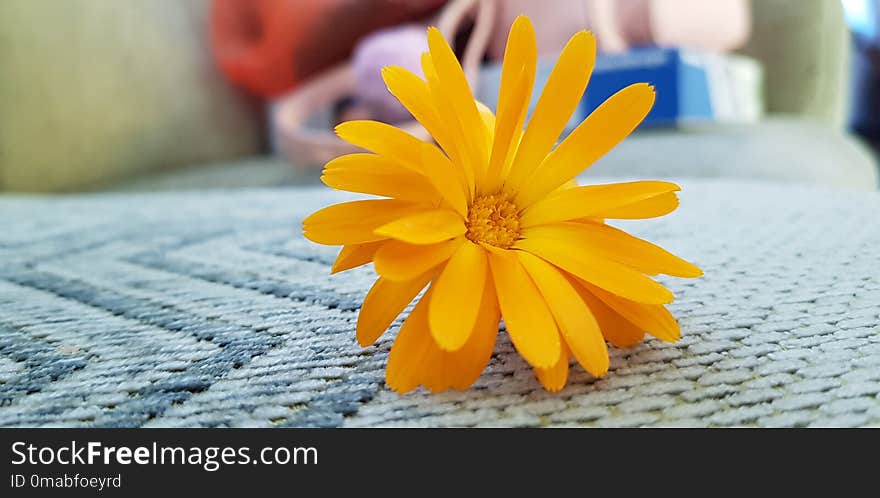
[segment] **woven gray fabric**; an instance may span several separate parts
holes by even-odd
[[[471,390],[432,395],[420,390],[400,397],[383,383],[387,353],[401,320],[374,346],[362,350],[353,336],[358,307],[375,274],[367,267],[328,277],[336,249],[307,243],[297,226],[315,208],[353,197],[319,188],[251,191],[0,198],[0,426],[655,426],[863,426],[880,424],[880,194],[749,183],[683,181],[682,207],[668,218],[619,224],[702,266],[707,275],[697,280],[662,279],[678,296],[671,309],[680,320],[683,336],[675,345],[651,339],[629,350],[611,349],[611,370],[598,381],[573,364],[568,387],[559,394],[545,393],[502,332],[489,367]]]

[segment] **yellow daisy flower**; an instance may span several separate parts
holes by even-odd
[[[654,245],[606,224],[605,219],[649,218],[665,215],[678,207],[677,184],[655,181],[579,186],[572,179],[627,136],[646,117],[654,102],[654,89],[645,83],[628,86],[608,99],[554,149],[554,145],[584,93],[594,64],[596,47],[592,35],[584,30],[574,35],[563,49],[524,132],[523,128],[536,71],[536,40],[528,18],[518,17],[510,30],[503,62],[497,116],[475,99],[455,55],[436,27],[428,30],[429,52],[423,55],[422,66],[426,80],[400,67],[384,67],[382,75],[390,91],[428,131],[438,144],[425,142],[390,125],[372,121],[347,121],[335,129],[341,138],[370,152],[341,156],[325,165],[322,181],[335,189],[387,197],[336,204],[314,213],[303,222],[304,236],[317,243],[343,246],[333,266],[334,273],[372,262],[379,277],[364,299],[357,323],[356,338],[363,347],[370,346],[421,291],[428,287],[403,324],[391,349],[386,372],[387,385],[402,394],[421,385],[433,392],[467,388],[482,374],[494,348],[502,316],[512,343],[548,391],[564,388],[571,356],[592,375],[602,377],[610,366],[605,340],[618,347],[631,347],[647,333],[667,342],[679,339],[678,324],[663,305],[671,302],[674,294],[646,275],[701,276],[702,270]]]

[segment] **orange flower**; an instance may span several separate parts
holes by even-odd
[[[422,61],[426,81],[403,68],[387,66],[382,74],[389,89],[439,144],[426,143],[390,125],[371,121],[353,121],[338,125],[337,134],[348,142],[373,152],[341,156],[326,165],[322,180],[332,188],[387,197],[336,204],[312,214],[303,223],[306,238],[321,244],[344,245],[332,269],[334,273],[372,262],[379,277],[364,300],[357,324],[357,341],[365,347],[373,343],[423,289],[428,288],[400,329],[389,356],[386,374],[388,386],[402,394],[421,385],[432,391],[468,388],[482,373],[493,351],[501,317],[513,344],[549,392],[564,388],[571,356],[595,377],[606,374],[609,363],[605,340],[621,348],[640,342],[646,331],[662,340],[675,341],[680,336],[677,322],[663,305],[674,300],[671,292],[645,275],[701,276],[702,270],[654,245],[606,224],[605,219],[649,218],[665,215],[678,207],[677,185],[658,180],[578,187],[572,179],[627,136],[645,117],[655,101],[652,86],[635,83],[610,97],[554,149],[558,137],[583,96],[595,59],[595,41],[589,32],[575,33],[560,55],[527,126],[523,128],[535,76],[537,43],[529,19],[520,16],[511,27],[503,63],[497,116],[475,99],[453,51],[434,27],[428,30],[429,49]]]

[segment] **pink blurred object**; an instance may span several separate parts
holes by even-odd
[[[314,76],[290,93],[272,102],[270,119],[273,130],[273,141],[282,154],[298,167],[308,169],[322,164],[340,155],[360,151],[357,147],[342,141],[329,129],[311,127],[307,125],[313,117],[325,112],[347,97],[355,97],[355,104],[344,113],[343,119],[371,117],[377,112],[388,112],[393,119],[398,111],[388,102],[394,102],[381,81],[379,66],[394,63],[416,70],[421,75],[420,59],[414,69],[410,60],[414,52],[419,56],[427,43],[424,24],[419,30],[418,51],[410,47],[402,48],[402,43],[412,43],[410,30],[377,32],[375,40],[365,39],[360,60],[341,64]],[[463,50],[462,67],[472,86],[476,86],[481,62],[493,35],[497,10],[496,0],[450,0],[436,18],[427,22],[437,26],[446,39],[453,39],[470,21],[474,21],[471,34]],[[430,139],[426,131],[408,116],[404,114],[405,122],[396,124],[406,131],[424,140]],[[387,50],[390,43],[398,45],[393,53]],[[367,74],[375,69],[375,75]],[[356,102],[360,99],[370,103]]]
[[[606,52],[622,52],[630,47],[650,44],[708,51],[725,52],[738,48],[746,42],[751,32],[751,19],[749,3],[745,0],[560,0],[539,2],[531,0],[498,0],[498,11],[494,33],[488,52],[493,59],[500,59],[503,53],[507,29],[518,14],[527,14],[534,24],[538,42],[539,53],[544,55],[558,53],[573,32],[583,29],[591,30],[595,36],[600,50]]]
[[[381,68],[388,65],[401,66],[421,76],[420,59],[422,53],[428,50],[424,25],[404,25],[378,31],[360,40],[354,51],[352,65],[355,82],[355,98],[370,113],[371,118],[393,123],[409,119],[409,114],[387,90],[381,76]]]

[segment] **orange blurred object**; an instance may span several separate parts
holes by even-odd
[[[222,70],[230,80],[263,97],[274,97],[287,92],[310,76],[347,58],[358,39],[374,30],[426,16],[444,4],[445,0],[213,0],[211,16],[211,39],[214,56]]]

